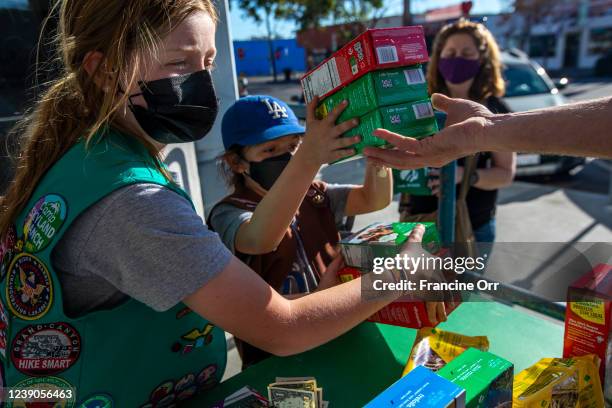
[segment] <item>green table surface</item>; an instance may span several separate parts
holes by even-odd
[[[208,407],[245,385],[252,387],[267,396],[267,385],[275,380],[275,376],[314,376],[324,391],[324,399],[329,401],[331,407],[358,407],[362,406],[399,379],[415,338],[417,330],[365,322],[339,338],[310,351],[289,357],[272,357],[227,380],[212,390],[189,401],[184,407]],[[468,335],[487,335],[490,343],[489,351],[515,364],[515,374],[545,357],[560,357],[562,353],[563,323],[545,318],[521,308],[494,302],[468,302],[460,305],[439,328]]]

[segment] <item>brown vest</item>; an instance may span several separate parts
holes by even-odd
[[[306,256],[318,282],[322,274],[337,254],[336,246],[339,240],[339,235],[326,191],[326,184],[316,180],[311,186],[296,214],[295,228],[299,234],[298,238],[292,229],[288,228],[284,237],[275,251],[261,255],[248,255],[236,251],[235,255],[248,265],[270,285],[280,292],[287,276],[291,273],[294,263],[298,262],[299,239],[301,239]],[[245,210],[253,212],[263,197],[243,186],[236,186],[235,192],[216,204],[226,203]],[[243,369],[270,355],[236,338],[237,347],[243,360]]]
[[[296,227],[301,239],[307,258],[316,274],[318,279],[335,256],[339,235],[326,193],[326,184],[316,180],[311,186],[296,214]],[[288,228],[284,237],[275,251],[261,255],[250,255],[241,253],[237,251],[235,255],[249,266],[274,288],[280,291],[284,280],[291,271],[293,264],[298,261],[298,239],[291,228]],[[246,187],[237,187],[236,191],[218,204],[226,203],[245,210],[254,211],[262,197]]]

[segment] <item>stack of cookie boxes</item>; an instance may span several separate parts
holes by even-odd
[[[322,100],[316,112],[319,118],[325,117],[339,104],[344,100],[348,100],[349,104],[340,117],[338,123],[354,118],[360,118],[359,126],[347,132],[345,136],[359,135],[363,140],[354,146],[357,154],[361,154],[365,146],[382,146],[387,143],[371,134],[375,129],[382,128],[408,136],[420,138],[434,134],[438,129],[429,97],[424,73],[421,64],[428,61],[428,56],[423,29],[419,26],[411,26],[368,30],[358,36],[304,76],[301,81],[307,103],[317,96]]]

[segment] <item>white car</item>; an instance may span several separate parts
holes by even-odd
[[[555,84],[540,65],[529,59],[527,55],[517,50],[502,51],[502,61],[504,65],[503,75],[506,80],[506,93],[503,99],[512,112],[518,112],[541,108],[559,106],[568,102],[558,90],[567,84],[567,79]],[[546,175],[566,173],[585,162],[584,158],[518,153],[517,158],[517,176]]]

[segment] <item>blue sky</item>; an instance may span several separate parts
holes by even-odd
[[[238,40],[250,39],[253,36],[264,36],[266,32],[263,24],[256,24],[251,19],[245,18],[242,12],[238,9],[234,3],[231,9],[231,26],[233,39]],[[509,2],[504,0],[474,0],[473,13],[496,13],[503,9]],[[430,9],[456,4],[461,0],[412,0],[412,12],[417,13],[423,12]],[[384,15],[397,15],[402,13],[403,0],[384,0],[385,7],[388,11]],[[294,37],[295,25],[290,23],[281,22],[277,23],[276,31],[284,38]]]

